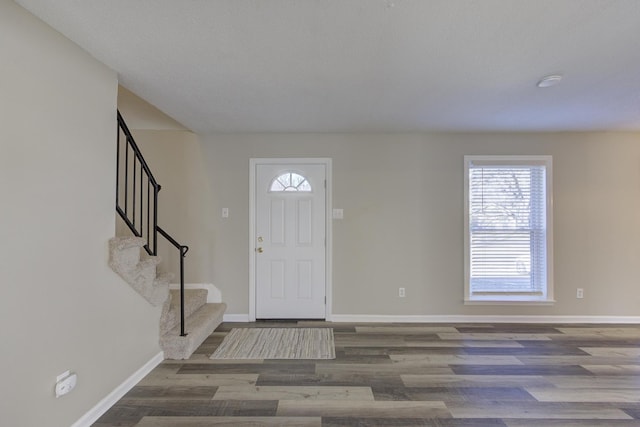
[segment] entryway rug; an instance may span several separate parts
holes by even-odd
[[[213,359],[335,359],[335,348],[332,328],[233,328],[226,336],[221,344],[209,358]]]

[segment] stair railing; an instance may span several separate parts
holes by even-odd
[[[184,259],[189,248],[179,243],[158,225],[158,194],[161,188],[157,182],[119,111],[117,115],[118,128],[117,137],[116,201],[116,211],[134,235],[146,240],[144,248],[147,253],[152,256],[157,256],[157,246],[158,234],[165,238],[168,242],[179,250],[180,260],[180,336],[186,336],[184,313]]]

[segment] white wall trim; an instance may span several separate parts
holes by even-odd
[[[511,316],[503,315],[364,315],[332,314],[330,321],[336,323],[370,323],[374,322],[381,323],[532,323],[555,323],[578,324],[586,323],[597,324],[640,324],[640,316],[582,316],[560,315],[553,316],[543,315],[537,316],[515,315]],[[224,314],[224,322],[251,322],[249,314]]]
[[[207,297],[207,303],[221,303],[222,301],[221,291],[214,285],[210,283],[192,283],[188,284],[185,284],[185,289],[207,289],[208,292]],[[169,287],[174,290],[180,289],[180,284],[170,284]]]
[[[248,321],[256,321],[256,297],[255,254],[254,250],[256,235],[255,231],[256,225],[255,211],[256,201],[256,168],[258,164],[321,164],[325,166],[326,189],[325,194],[325,235],[326,239],[325,256],[325,294],[326,298],[325,311],[325,319],[330,321],[332,310],[332,258],[333,254],[332,243],[333,210],[332,199],[332,159],[320,157],[315,158],[249,158],[249,179],[250,185],[249,194],[249,306]]]
[[[336,323],[343,322],[360,322],[364,323],[373,322],[390,323],[394,322],[399,323],[571,323],[575,324],[580,323],[609,324],[640,324],[640,316],[565,316],[561,315],[555,316],[534,316],[516,315],[512,316],[490,315],[374,315],[358,315],[332,314],[331,320]]]
[[[164,352],[161,351],[153,357],[111,392],[70,427],[89,427],[96,421],[109,409],[130,390],[151,371],[164,360]]]
[[[249,314],[224,314],[223,317],[223,322],[250,322],[250,318]]]

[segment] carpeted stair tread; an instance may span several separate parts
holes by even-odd
[[[160,337],[160,345],[164,352],[165,359],[188,359],[191,355],[215,329],[222,321],[224,313],[226,309],[226,304],[222,303],[208,303],[201,307],[185,320],[185,331],[189,334],[184,337],[180,336],[180,326],[179,324]]]
[[[161,319],[160,327],[161,333],[165,333],[180,323],[180,290],[170,290],[170,297],[167,302],[170,305],[164,309]],[[205,305],[207,301],[208,293],[207,289],[185,289],[185,318],[189,317],[201,307]]]
[[[119,250],[123,250],[128,249],[132,247],[136,247],[141,248],[146,244],[146,240],[144,238],[133,236],[127,236],[125,237],[115,237],[110,240],[110,244],[115,248]]]
[[[109,240],[109,248],[110,252],[109,265],[115,272],[150,303],[155,306],[162,305],[168,297],[169,289],[170,276],[165,275],[157,276],[157,267],[161,260],[158,256],[146,256],[146,253],[140,248],[147,242],[143,239],[138,237],[117,237]],[[142,251],[145,255],[141,256]]]
[[[167,290],[167,298],[169,294],[169,293],[168,289],[169,285],[173,278],[173,274],[171,273],[163,273],[156,275],[154,282],[154,286],[157,286],[156,287],[160,286],[164,287],[166,284]],[[166,299],[162,301],[164,302],[167,299],[165,298]]]
[[[161,258],[157,256],[148,256],[150,257],[142,258],[139,262],[139,267],[142,268],[146,268],[157,267],[161,262]]]
[[[207,289],[185,289],[184,293],[185,297],[185,316],[188,316],[194,312],[199,308],[207,303],[207,299],[208,293]],[[171,289],[170,292],[172,297],[171,302],[172,309],[179,310],[180,306],[180,291],[176,289]]]

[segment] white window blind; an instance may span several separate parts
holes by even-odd
[[[468,213],[468,293],[470,298],[486,296],[513,295],[544,299],[547,294],[547,164],[541,162],[485,159],[467,161],[468,185],[467,193]]]

